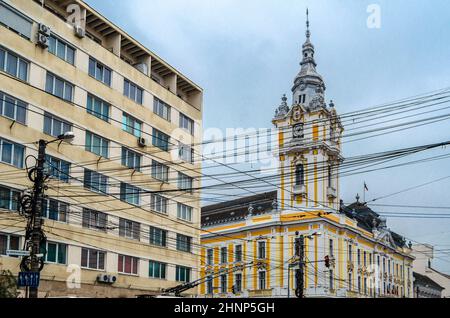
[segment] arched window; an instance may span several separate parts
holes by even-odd
[[[295,185],[300,186],[300,185],[304,185],[304,168],[303,164],[298,164],[297,166],[296,164],[295,177]]]

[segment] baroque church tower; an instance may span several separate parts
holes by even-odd
[[[326,87],[322,77],[316,72],[315,51],[314,46],[311,42],[311,33],[309,27],[309,15],[307,10],[306,35],[306,40],[302,48],[302,58],[300,71],[294,80],[294,84],[292,88],[292,106],[288,107],[287,96],[283,96],[281,105],[277,109],[272,122],[278,130],[278,134],[280,169],[280,185],[281,189],[278,194],[279,207],[282,211],[297,210],[334,212],[339,209],[339,166],[343,159],[341,155],[341,142],[343,127],[331,100],[328,106],[325,101],[325,93]]]

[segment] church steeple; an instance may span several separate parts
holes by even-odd
[[[292,88],[294,104],[301,104],[306,108],[326,107],[324,100],[324,92],[326,88],[322,77],[317,73],[316,68],[317,65],[314,58],[315,50],[314,46],[311,42],[311,36],[309,16],[309,11],[307,8],[306,15],[306,40],[302,47],[302,54],[301,67],[300,71],[296,77]]]

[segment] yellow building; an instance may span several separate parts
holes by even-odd
[[[272,120],[278,132],[279,181],[274,186],[280,185],[277,191],[208,206],[202,208],[202,265],[202,275],[206,280],[199,290],[202,295],[220,297],[295,297],[296,282],[294,265],[299,260],[294,250],[295,240],[301,235],[305,236],[304,256],[304,296],[309,297],[412,297],[412,261],[411,250],[405,243],[404,238],[386,228],[386,221],[359,200],[349,206],[345,206],[340,202],[339,179],[339,167],[343,159],[341,155],[341,140],[343,128],[332,101],[328,106],[324,98],[325,86],[323,79],[316,71],[315,50],[310,40],[309,21],[302,51],[301,70],[295,78],[292,90],[293,105],[289,107],[285,95]],[[326,256],[330,261],[329,267],[325,262]]]
[[[82,1],[31,0],[0,0],[0,265],[0,269],[8,269],[17,274],[21,260],[12,256],[11,250],[22,250],[25,242],[25,218],[17,213],[20,194],[32,187],[25,169],[34,166],[38,139],[51,140],[63,132],[74,131],[75,137],[71,143],[55,143],[48,145],[46,163],[50,177],[47,182],[44,231],[48,239],[44,243],[45,266],[41,274],[39,297],[67,296],[132,297],[137,295],[158,293],[162,290],[198,278],[200,221],[199,194],[188,190],[200,186],[197,176],[201,168],[198,156],[202,133],[202,89],[182,74]]]

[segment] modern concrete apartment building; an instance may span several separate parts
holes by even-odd
[[[46,262],[40,278],[39,297],[58,297],[72,295],[95,297],[131,297],[144,294],[156,294],[165,288],[198,278],[199,252],[200,203],[198,193],[192,190],[200,185],[198,178],[201,167],[199,157],[202,132],[202,89],[167,63],[82,1],[32,0],[0,0],[0,265],[0,269],[9,269],[16,275],[20,269],[20,259],[9,255],[7,251],[23,249],[26,220],[17,211],[19,194],[31,188],[26,169],[35,165],[38,139],[52,140],[61,133],[73,131],[76,137],[69,143],[51,143],[47,148],[46,166],[50,175],[44,208],[46,243],[44,247]]]

